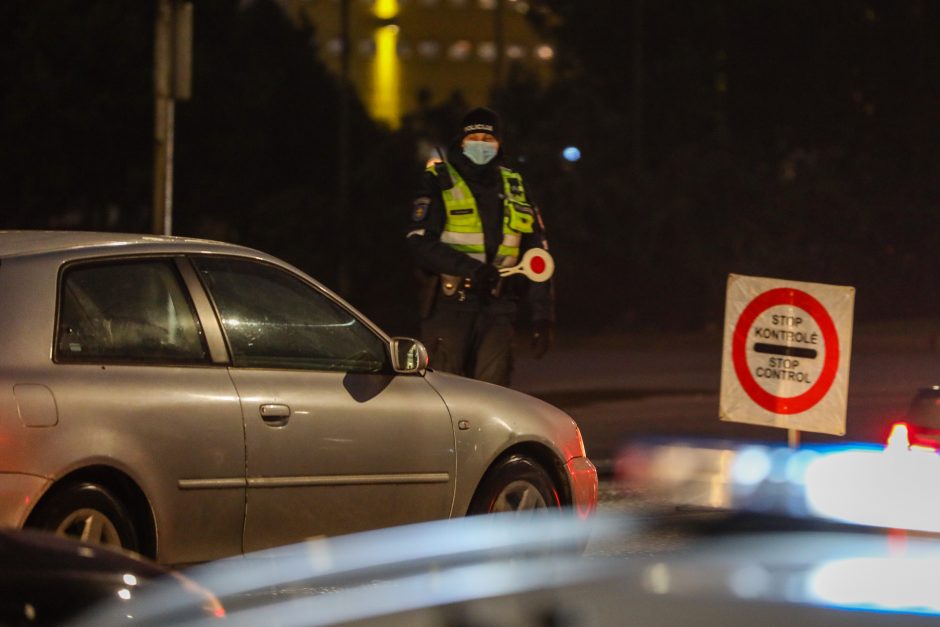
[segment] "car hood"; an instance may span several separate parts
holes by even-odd
[[[187,575],[225,600],[231,624],[296,626],[329,625],[575,624],[606,625],[752,625],[920,625],[936,622],[940,606],[932,579],[940,546],[936,537],[902,538],[868,529],[842,532],[761,531],[760,521],[745,534],[719,526],[699,537],[693,535],[686,549],[635,555],[626,561],[579,555],[582,541],[623,543],[639,531],[682,529],[683,523],[675,517],[597,517],[588,525],[558,513],[539,516],[497,515],[431,522],[312,541],[206,564],[187,571]],[[173,590],[155,590],[146,595],[136,618],[144,624],[174,624],[164,611],[178,603]],[[125,614],[125,607],[111,603],[111,614],[102,612],[84,624],[111,624],[111,618]]]

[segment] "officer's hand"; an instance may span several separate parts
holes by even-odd
[[[554,340],[554,326],[552,321],[548,320],[538,320],[533,322],[533,330],[531,344],[536,359],[540,359],[546,354]]]
[[[481,295],[488,295],[495,288],[501,277],[497,268],[490,264],[483,263],[475,269],[471,278],[473,284],[473,288],[477,290]]]

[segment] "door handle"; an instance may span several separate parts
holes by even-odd
[[[259,411],[262,418],[266,423],[272,426],[281,426],[286,425],[291,414],[290,406],[284,404],[264,404],[260,406]]]

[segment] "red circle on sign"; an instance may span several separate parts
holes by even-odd
[[[534,256],[530,261],[530,269],[537,274],[542,274],[546,268],[546,264],[544,259],[540,256]]]
[[[838,334],[832,319],[820,302],[806,292],[790,288],[776,288],[763,293],[750,302],[740,316],[733,332],[732,347],[732,359],[736,375],[742,387],[752,400],[767,411],[780,414],[796,414],[808,410],[821,400],[829,390],[835,378],[839,361],[839,351]],[[747,335],[757,317],[769,308],[778,305],[790,305],[798,307],[813,317],[819,326],[825,344],[825,356],[820,374],[815,384],[802,394],[792,397],[779,397],[763,389],[754,378],[747,365],[746,353]]]

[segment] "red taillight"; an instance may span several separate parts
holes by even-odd
[[[891,450],[919,450],[937,452],[940,450],[936,444],[928,441],[923,437],[918,438],[916,431],[903,422],[899,422],[892,425],[886,443],[886,449]]]
[[[886,449],[908,449],[910,446],[910,434],[908,424],[901,422],[892,425],[886,443]]]

